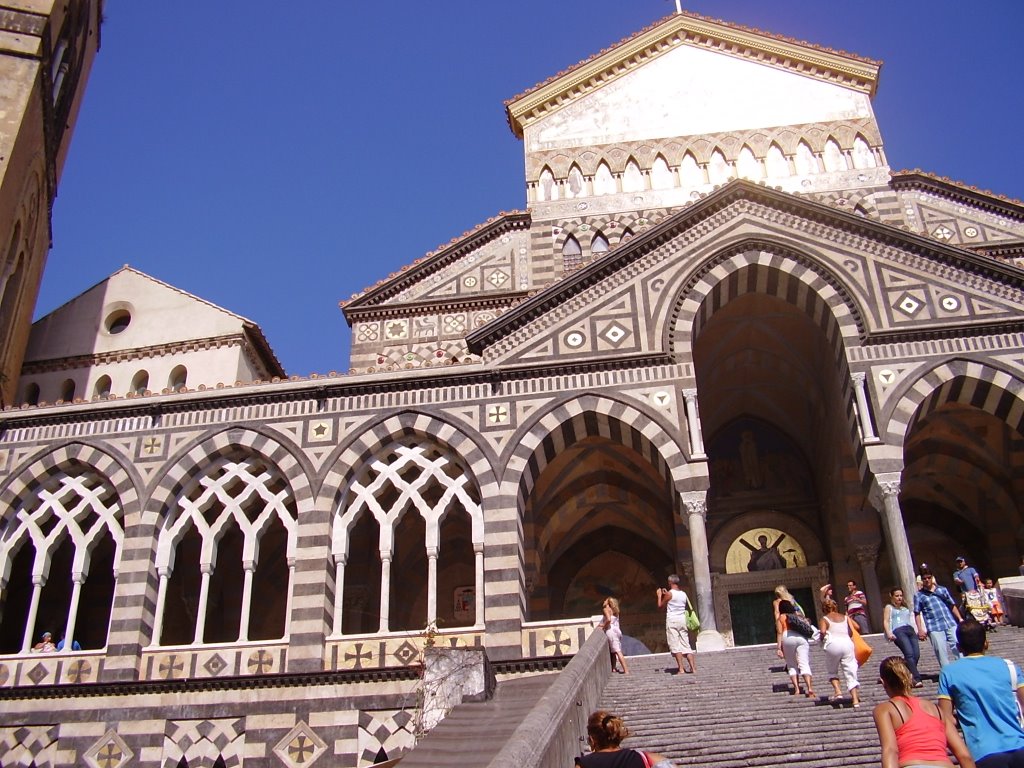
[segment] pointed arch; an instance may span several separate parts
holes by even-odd
[[[683,157],[679,167],[679,174],[681,186],[686,187],[693,187],[700,186],[706,183],[704,173],[693,154],[687,150]]]
[[[645,187],[644,178],[637,161],[631,156],[625,164],[622,180],[622,186],[623,192],[639,192],[643,191]]]
[[[764,170],[760,162],[755,156],[753,152],[749,146],[744,145],[741,149],[737,157],[736,165],[737,173],[739,177],[757,181],[764,177]]]
[[[599,164],[595,173],[593,182],[595,195],[602,195],[615,194],[617,191],[615,179],[607,163],[603,159]]]
[[[868,143],[861,134],[857,134],[854,139],[852,154],[854,169],[865,169],[872,168],[877,166],[877,161],[873,151]]]
[[[587,195],[586,182],[585,178],[581,170],[577,164],[573,163],[568,172],[565,185],[565,195],[567,199],[583,197]]]
[[[603,254],[609,251],[609,242],[606,236],[599,230],[594,233],[594,234],[591,240],[591,254],[595,256]]]
[[[825,172],[832,172],[843,171],[848,170],[847,160],[845,156],[834,138],[830,137],[825,143],[822,156]]]
[[[810,147],[803,139],[797,145],[794,161],[797,175],[813,175],[819,173],[819,167],[817,159]]]
[[[537,191],[538,200],[542,202],[549,201],[553,201],[558,199],[558,186],[554,175],[548,166],[544,166],[538,178]]]
[[[766,154],[765,163],[768,178],[780,178],[790,176],[790,171],[788,162],[780,146],[773,142],[769,147]]]
[[[708,173],[709,181],[713,184],[724,184],[729,180],[732,174],[732,167],[728,162],[720,149],[717,148],[711,153],[708,165]]]
[[[652,189],[669,189],[675,187],[675,176],[664,157],[659,153],[653,162],[650,175]]]

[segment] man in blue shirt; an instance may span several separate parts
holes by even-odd
[[[956,570],[953,575],[954,581],[959,590],[962,595],[969,591],[981,590],[982,586],[979,574],[975,569],[967,564],[964,557],[958,556],[956,559]]]
[[[984,626],[971,618],[961,623],[957,630],[958,645],[963,656],[942,669],[938,686],[939,706],[945,716],[951,716],[955,709],[965,740],[978,768],[1024,768],[1024,730],[1020,723],[1020,706],[1024,704],[1024,676],[1016,665],[999,657],[988,657],[983,654],[988,647]]]
[[[918,629],[919,640],[929,639],[941,669],[957,656],[955,627],[961,620],[961,616],[948,590],[936,584],[934,576],[927,567],[922,566],[920,572],[922,587],[914,596],[913,609]]]

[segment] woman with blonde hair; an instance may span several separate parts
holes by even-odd
[[[605,632],[609,647],[612,672],[617,671],[616,660],[622,665],[622,674],[629,674],[628,666],[622,651],[622,634],[619,623],[620,608],[618,600],[613,597],[607,597],[602,605],[603,619],[600,626]]]
[[[779,617],[779,606],[781,601],[788,601],[793,607],[795,613],[802,616],[806,615],[803,609],[798,602],[785,585],[779,585],[774,589],[773,610],[773,615],[776,621]]]
[[[952,768],[953,764],[948,758],[947,748],[953,752],[962,768],[975,768],[975,763],[952,718],[946,719],[935,703],[912,696],[913,676],[904,658],[892,656],[882,660],[880,667],[880,679],[889,698],[874,708],[873,715],[881,746],[882,768],[916,768],[920,766],[938,766]]]
[[[788,618],[796,613],[793,606],[788,600],[781,600],[778,607],[779,615],[776,621],[777,637],[777,655],[785,660],[788,674],[792,683],[791,695],[795,695],[801,692],[798,675],[802,676],[806,687],[805,694],[808,698],[815,698],[816,694],[813,689],[812,676],[809,654],[809,639],[789,628]]]
[[[621,747],[621,742],[631,735],[620,716],[599,709],[590,715],[587,725],[587,737],[591,752],[576,758],[575,765],[584,768],[671,768],[672,764],[668,759],[659,754]]]

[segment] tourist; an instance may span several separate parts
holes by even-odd
[[[863,635],[871,633],[869,618],[867,612],[867,598],[864,592],[860,590],[856,582],[850,579],[847,583],[848,594],[845,598],[846,610],[847,616],[856,623],[859,631]]]
[[[789,600],[782,600],[778,605],[779,615],[776,621],[777,639],[777,655],[785,660],[792,687],[789,694],[796,695],[801,692],[798,675],[802,676],[805,684],[805,694],[807,698],[814,698],[816,694],[813,689],[812,676],[809,654],[809,640],[801,634],[789,627],[789,617],[795,615],[795,608]]]
[[[947,747],[956,757],[961,768],[972,768],[975,764],[963,739],[957,730],[953,716],[945,716],[934,703],[914,697],[910,691],[913,684],[911,670],[902,658],[893,656],[883,660],[880,666],[880,680],[889,699],[874,708],[873,715],[881,747],[881,768],[915,768],[919,766],[940,766],[952,768],[953,764],[948,758]]]
[[[623,720],[618,716],[602,710],[598,710],[592,713],[588,719],[587,728],[587,738],[591,752],[576,758],[575,765],[584,768],[658,768],[671,768],[672,764],[668,759],[659,754],[621,747],[621,742],[627,738],[630,734]]]
[[[842,699],[840,684],[840,670],[854,707],[860,707],[858,665],[855,657],[850,620],[838,610],[838,605],[835,600],[828,598],[822,604],[823,616],[820,627],[823,634],[827,671],[833,690],[833,695],[829,697],[829,701],[835,703]]]
[[[989,606],[989,611],[992,618],[995,623],[1001,625],[1006,624],[1005,613],[1001,605],[1002,601],[999,592],[992,579],[984,579],[984,590],[985,599]]]
[[[667,577],[668,589],[659,588],[656,593],[658,609],[666,608],[666,635],[669,649],[676,661],[678,669],[674,674],[685,673],[695,673],[695,656],[690,644],[686,621],[688,598],[686,594],[679,586],[680,579],[678,575],[673,574]],[[690,669],[684,669],[683,660],[685,656]]]
[[[976,569],[968,565],[964,557],[960,556],[955,558],[956,568],[953,574],[954,581],[962,596],[967,592],[982,590],[982,583],[980,577]]]
[[[779,585],[774,589],[773,610],[773,617],[776,621],[779,617],[779,605],[782,600],[789,601],[798,615],[806,616],[805,612],[798,602],[785,585]]]
[[[969,750],[979,768],[1024,768],[1024,729],[1021,725],[1021,707],[1024,703],[1024,677],[1016,664],[998,657],[983,655],[988,647],[985,628],[972,617],[960,624],[956,632],[958,644],[963,657],[945,666],[941,671],[938,690],[939,705],[944,715],[952,717],[955,712]]]
[[[618,600],[613,597],[607,597],[602,605],[603,620],[600,625],[605,632],[609,647],[612,672],[617,671],[616,660],[622,665],[622,674],[629,674],[628,667],[622,651],[622,634],[619,623],[620,608]]]
[[[885,636],[890,642],[894,642],[902,654],[910,671],[914,688],[919,688],[923,685],[917,665],[920,659],[920,648],[917,630],[911,610],[906,604],[902,588],[896,587],[889,591],[890,602],[885,606],[883,614],[883,625]]]
[[[913,607],[920,640],[928,639],[933,649],[941,669],[957,657],[955,632],[957,623],[961,621],[961,615],[952,597],[947,589],[936,584],[934,576],[925,564],[921,566],[920,573],[922,585],[914,597]]]
[[[48,653],[55,652],[57,649],[52,639],[52,634],[48,631],[44,631],[40,637],[40,641],[31,648],[31,652],[42,653]]]

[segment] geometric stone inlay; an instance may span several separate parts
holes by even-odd
[[[306,723],[301,721],[277,743],[273,750],[284,764],[293,768],[311,766],[327,749],[327,745]]]
[[[509,276],[504,271],[496,270],[491,273],[487,279],[494,287],[499,287],[509,279]]]
[[[308,439],[312,441],[330,440],[332,435],[331,423],[321,421],[310,424]]]
[[[910,317],[914,317],[924,306],[923,302],[905,292],[897,301],[895,308]]]
[[[389,340],[402,339],[407,338],[409,329],[408,324],[405,320],[394,320],[386,322],[385,327],[385,338]]]
[[[657,391],[651,395],[651,399],[654,405],[663,408],[668,407],[671,402],[671,397],[669,393],[665,391]]]
[[[5,685],[8,681],[10,677],[10,673],[9,668],[5,665],[0,664],[0,686]]]
[[[32,669],[28,671],[27,675],[32,682],[37,685],[47,676],[48,672],[46,667],[41,663],[37,663]]]
[[[162,658],[158,667],[160,673],[163,679],[176,679],[184,670],[184,662],[178,660],[178,656],[173,653]]]
[[[134,753],[123,740],[114,730],[110,729],[91,747],[82,755],[87,764],[95,768],[120,768],[133,759]]]
[[[960,301],[956,296],[950,295],[946,295],[941,298],[940,303],[943,309],[950,312],[958,310],[961,306]]]
[[[271,672],[273,665],[273,656],[266,649],[261,649],[250,656],[247,664],[247,668],[250,674],[265,674]]]
[[[964,233],[967,237],[977,237],[979,233],[978,229],[973,226],[969,226],[965,228]]]
[[[878,378],[880,382],[887,385],[893,383],[896,378],[896,373],[889,369],[884,369],[878,372]]]
[[[463,279],[463,283],[466,287],[473,288],[477,285],[477,278],[473,276],[468,276]]]
[[[509,419],[509,410],[507,406],[503,405],[497,405],[489,407],[487,414],[487,419],[489,423],[496,424],[506,423]]]
[[[616,346],[625,338],[630,334],[628,329],[616,321],[614,321],[599,334],[601,338]]]
[[[228,662],[218,654],[215,654],[205,662],[203,666],[211,676],[216,676],[228,666]]]
[[[954,234],[952,230],[945,226],[941,225],[933,231],[933,236],[938,239],[944,240],[948,240],[952,238]]]
[[[564,655],[570,652],[572,641],[564,629],[556,629],[544,636],[543,641],[544,650],[548,652],[552,655]]]
[[[419,649],[406,639],[395,651],[391,654],[404,665],[408,665],[419,656]]]
[[[87,660],[79,659],[70,665],[66,673],[66,678],[73,683],[87,682],[91,676],[92,670],[91,665]]]
[[[564,340],[566,345],[571,348],[578,348],[584,345],[586,340],[584,335],[577,331],[573,331],[565,335]]]

